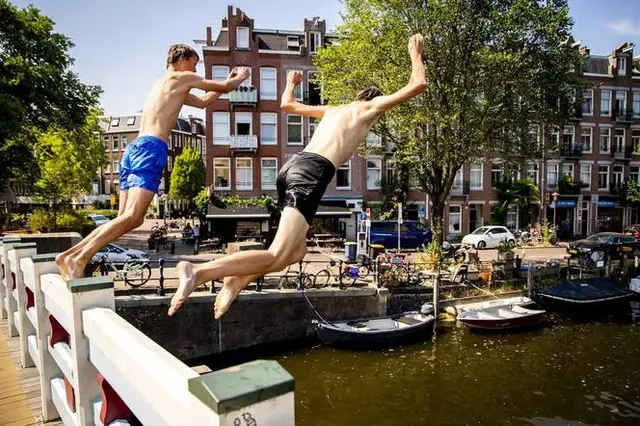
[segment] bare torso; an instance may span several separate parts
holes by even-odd
[[[352,155],[364,140],[367,134],[380,116],[372,113],[371,108],[366,102],[352,102],[352,103],[328,109],[317,127],[311,140],[304,151],[319,154],[331,161],[338,170]]]
[[[175,125],[184,101],[191,88],[185,81],[184,73],[176,72],[167,72],[165,75],[155,82],[147,99],[143,109],[140,127],[139,136],[149,135],[154,136],[166,141]]]

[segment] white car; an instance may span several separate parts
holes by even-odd
[[[477,249],[492,248],[496,248],[504,239],[515,247],[516,238],[506,227],[500,226],[483,226],[475,230],[470,234],[466,235],[462,240],[462,245],[471,245]]]
[[[106,255],[106,261],[110,263],[124,264],[128,258],[139,259],[148,259],[147,253],[143,251],[134,249],[128,249],[111,243],[98,251],[92,258],[92,262],[100,262],[101,258]]]
[[[96,226],[99,226],[105,224],[109,222],[109,219],[104,216],[105,215],[97,214],[90,214],[86,216],[89,217],[87,218],[94,222]]]

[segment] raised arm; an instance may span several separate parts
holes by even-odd
[[[411,59],[412,67],[412,71],[409,83],[396,92],[390,95],[376,97],[370,101],[373,108],[379,112],[383,112],[397,105],[410,99],[423,92],[426,88],[426,82],[424,66],[422,62],[423,44],[423,36],[416,34],[409,39],[408,48]]]
[[[232,70],[225,81],[216,81],[203,78],[195,74],[196,78],[191,82],[191,87],[201,89],[210,92],[227,93],[234,90],[250,75],[247,67],[237,67]]]
[[[197,108],[203,109],[212,104],[222,95],[222,93],[214,92],[207,92],[204,96],[199,96],[189,93],[187,94],[183,103],[186,105],[191,106]]]
[[[326,111],[330,107],[324,106],[317,106],[307,105],[296,101],[294,97],[294,90],[297,85],[301,83],[303,79],[303,75],[301,71],[289,71],[287,75],[287,84],[282,95],[281,104],[281,108],[288,113],[297,114],[321,119]]]

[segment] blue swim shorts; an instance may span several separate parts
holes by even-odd
[[[120,167],[120,186],[123,191],[133,187],[143,188],[152,192],[157,193],[161,181],[164,168],[167,162],[168,148],[166,143],[161,139],[154,136],[140,136],[128,144],[123,155]]]

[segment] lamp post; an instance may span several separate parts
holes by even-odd
[[[554,203],[553,220],[553,225],[555,228],[556,224],[556,217],[557,205],[557,201],[558,197],[560,194],[554,191],[554,192],[552,195]]]

